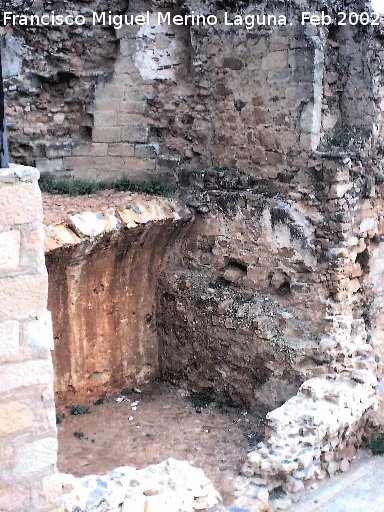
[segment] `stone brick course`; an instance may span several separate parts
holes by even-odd
[[[35,169],[18,166],[13,166],[9,169],[0,169],[0,242],[1,246],[0,269],[0,378],[1,388],[0,411],[0,509],[5,511],[26,512],[58,510],[59,489],[49,497],[40,491],[43,480],[56,474],[56,461],[57,447],[54,403],[52,399],[53,371],[50,350],[53,342],[50,316],[46,310],[48,286],[44,256],[42,230],[42,203],[37,181],[38,174]]]

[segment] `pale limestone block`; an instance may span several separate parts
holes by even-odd
[[[128,158],[124,158],[124,167],[127,171],[132,172],[139,171],[152,170],[155,168],[156,164],[154,159],[149,159],[126,157]]]
[[[43,478],[41,484],[40,497],[41,495],[42,499],[49,503],[56,503],[56,502],[62,491],[62,484],[61,477],[58,473],[54,473],[56,474],[49,475]]]
[[[281,70],[285,69],[288,65],[288,51],[284,50],[285,51],[278,51],[270,52],[265,55],[262,60],[262,69],[268,71],[272,71]]]
[[[2,306],[0,310],[0,321],[10,319],[21,319],[35,317],[39,315],[46,306],[47,294],[47,279],[45,274],[20,274],[12,277],[6,277],[0,278],[0,303]]]
[[[72,156],[107,156],[108,152],[108,143],[81,143],[73,148],[72,152]]]
[[[101,212],[97,213],[86,211],[85,212],[71,216],[69,220],[74,229],[79,233],[83,235],[92,237],[97,236],[104,232],[106,228],[107,223],[105,217]]]
[[[148,127],[144,126],[126,126],[121,128],[120,137],[120,142],[141,142],[143,143],[148,141],[149,131]]]
[[[107,127],[93,127],[92,138],[93,142],[120,142],[121,138],[120,137],[120,127],[116,126],[111,126]]]
[[[94,126],[115,126],[120,123],[117,123],[117,116],[119,115],[116,111],[112,110],[98,110],[94,111]]]
[[[12,320],[8,321],[0,322],[0,357],[9,355],[11,356],[19,352],[19,322]]]
[[[353,188],[353,183],[346,183],[344,184],[336,184],[331,186],[330,189],[329,197],[332,198],[341,198],[345,196],[345,194]]]
[[[8,485],[4,488],[0,488],[0,510],[10,512],[18,512],[30,509],[30,501],[31,503],[30,490],[28,485],[23,485],[19,484],[17,485]]]
[[[61,224],[56,224],[45,226],[45,251],[48,252],[55,249],[60,246],[68,244],[73,245],[80,243],[81,239],[69,228],[63,223]]]
[[[44,248],[44,239],[45,235],[43,226],[38,226],[40,228],[29,231],[24,231],[22,234],[20,261],[20,265],[24,267],[31,267],[45,272],[45,260],[43,246]]]
[[[0,437],[2,437],[12,433],[24,430],[31,428],[34,417],[33,409],[22,403],[17,401],[12,401],[5,403],[0,403]]]
[[[6,393],[13,390],[23,387],[47,384],[52,384],[53,380],[53,374],[52,363],[50,359],[45,359],[43,360],[29,361],[18,363],[7,364],[0,366],[0,378],[2,393]]]
[[[118,214],[124,223],[128,228],[133,228],[137,226],[137,223],[145,223],[145,221],[141,219],[141,218],[138,213],[135,212],[129,209],[117,209]],[[137,220],[140,219],[140,221]]]
[[[20,446],[16,454],[16,460],[15,475],[19,477],[31,476],[33,474],[55,465],[57,458],[57,439],[52,437],[40,439]]]
[[[27,322],[24,328],[24,338],[25,348],[33,354],[38,355],[46,354],[48,350],[53,350],[53,338],[51,312],[45,311],[38,320],[32,320]]]
[[[98,94],[109,99],[122,100],[124,99],[125,91],[125,89],[123,85],[115,83],[115,82],[105,84],[101,85],[98,89]]]
[[[16,183],[12,185],[4,185],[0,186],[0,225],[5,226],[10,226],[20,224],[32,223],[32,222],[43,219],[43,214],[40,191],[37,183]]]
[[[53,172],[63,170],[63,159],[61,158],[50,159],[46,158],[40,158],[36,159],[36,165],[40,171],[49,172]]]
[[[9,168],[4,169],[0,169],[0,183],[7,183],[12,184],[18,182],[31,182],[39,179],[39,171],[35,168],[27,166],[24,166],[17,164],[10,163]]]
[[[135,153],[135,151],[134,144],[126,143],[112,143],[114,144],[109,144],[108,149],[108,155],[112,156],[129,157],[133,157]]]
[[[13,230],[0,233],[0,269],[4,269],[9,270],[15,269],[19,266],[20,254],[20,243],[21,235],[19,230]]]
[[[121,168],[124,162],[123,162],[122,158],[117,157],[89,156],[80,156],[78,157],[68,157],[64,158],[64,167],[67,169],[79,169],[83,168],[87,169],[92,168],[97,168],[101,170],[109,170],[115,168]]]
[[[145,119],[146,118],[141,115],[137,114],[133,114],[122,111],[120,111],[117,115],[117,122],[116,124],[124,126],[125,125],[131,126],[132,125],[138,126],[143,124],[144,122],[145,124]]]
[[[367,218],[363,220],[360,225],[360,233],[364,233],[365,232],[374,230],[376,226],[377,222],[374,218]]]
[[[121,111],[132,114],[134,113],[143,114],[146,110],[146,102],[144,101],[131,101],[127,100],[121,102]]]

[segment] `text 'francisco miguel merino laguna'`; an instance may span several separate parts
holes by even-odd
[[[52,26],[73,25],[80,26],[85,25],[90,23],[94,25],[112,26],[116,29],[131,25],[143,26],[162,25],[175,25],[179,26],[186,25],[211,26],[217,25],[221,22],[228,26],[242,27],[251,30],[257,26],[281,26],[289,24],[285,15],[264,14],[232,15],[225,11],[222,21],[214,14],[203,15],[195,14],[193,10],[190,14],[181,15],[168,12],[160,12],[152,13],[148,11],[140,14],[114,14],[110,11],[101,13],[93,12],[92,17],[79,14],[58,14],[53,11],[49,13],[39,14],[15,14],[12,12],[3,12],[3,21],[5,25],[36,26]]]

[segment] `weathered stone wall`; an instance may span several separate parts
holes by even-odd
[[[5,63],[8,126],[10,134],[10,148],[13,158],[38,165],[41,170],[95,181],[115,179],[124,175],[134,179],[147,179],[155,173],[160,178],[165,174],[168,181],[172,179],[170,171],[175,163],[168,151],[163,152],[151,120],[147,117],[149,106],[156,94],[155,85],[157,80],[170,80],[183,75],[186,69],[184,55],[189,49],[189,30],[178,27],[129,27],[118,30],[92,26],[90,15],[85,27],[67,27],[63,30],[17,27],[6,34]],[[126,1],[123,7],[112,1],[108,6],[96,0],[83,13],[126,10]],[[74,3],[65,7],[65,11],[79,7]]]
[[[44,238],[41,197],[37,183],[38,173],[35,169],[13,165],[10,169],[0,169],[0,301],[1,305],[0,320],[0,378],[1,388],[0,411],[0,509],[6,511],[57,511],[57,500],[61,490],[56,473],[57,440],[53,391],[53,371],[50,352],[53,347],[51,317],[47,310],[47,290],[48,282],[43,249]]]
[[[107,32],[115,51],[105,76],[103,57],[79,110],[88,112],[85,134],[66,132],[77,143],[50,147],[37,138],[30,149],[14,138],[13,149],[23,159],[39,151],[40,163],[46,169],[89,178],[106,179],[122,174],[137,176],[172,174],[178,178],[178,193],[196,213],[195,221],[184,229],[168,256],[168,264],[158,284],[158,326],[162,376],[178,382],[187,380],[192,388],[210,388],[237,401],[272,409],[292,397],[303,382],[297,396],[269,416],[271,422],[266,442],[251,461],[250,473],[262,473],[291,490],[300,489],[304,482],[346,468],[355,446],[359,446],[366,417],[375,405],[376,376],[382,377],[382,287],[383,83],[383,27],[322,28],[303,27],[296,23],[289,27],[246,29],[187,27],[162,30],[131,28],[120,31],[118,46],[113,33]],[[67,60],[68,47],[54,67],[55,76],[74,79],[73,88],[80,85],[82,61]],[[16,90],[10,104],[9,117],[20,116],[18,92],[24,71],[7,83]],[[292,2],[286,11],[315,10],[321,3]],[[64,100],[54,121],[45,125],[54,129],[69,109]],[[231,7],[257,13],[267,6],[242,4]],[[192,6],[203,13],[215,7],[206,1]],[[328,11],[343,10],[342,2],[328,2]],[[156,2],[157,6],[178,10],[181,4]],[[267,9],[279,12],[281,2],[270,2]],[[364,1],[351,4],[353,10],[367,9]],[[148,5],[131,4],[131,11],[144,11]],[[70,83],[58,97],[71,97]],[[45,99],[57,98],[57,83]],[[35,70],[28,70],[29,80],[36,80]],[[30,34],[30,47],[36,46],[35,34]],[[46,59],[47,73],[52,77],[52,66]],[[338,413],[331,417],[332,404],[337,404]]]
[[[242,7],[244,14],[284,13],[293,20],[293,26],[244,28],[225,27],[222,23],[214,27],[154,25],[159,2],[148,3],[130,2],[129,13],[138,13],[154,8],[151,27],[126,27],[116,30],[90,26],[75,28],[67,27],[59,34],[54,30],[16,27],[7,37],[8,69],[7,92],[12,155],[24,161],[37,163],[41,169],[94,179],[112,179],[124,173],[135,178],[172,174],[173,167],[184,160],[198,165],[214,165],[240,169],[261,177],[282,174],[295,148],[314,149],[320,141],[324,57],[326,36],[324,31],[302,26],[296,21],[300,11],[296,5],[284,10],[279,3],[270,2],[268,6],[226,6],[234,12]],[[181,12],[181,8],[198,12],[217,12],[217,7],[203,1],[198,7],[180,2],[169,2],[166,8],[174,13]],[[105,5],[95,0],[87,10],[108,11]],[[112,2],[108,7],[114,12],[124,12],[127,7],[123,1],[120,6]],[[38,46],[44,49],[38,55],[33,50]],[[62,137],[59,144],[54,138],[55,133]],[[76,10],[75,2],[69,6]]]
[[[267,479],[276,486],[282,485],[287,492],[297,492],[312,483],[314,479],[321,479],[338,471],[345,471],[355,454],[356,449],[362,442],[366,425],[373,410],[377,408],[377,378],[382,361],[377,347],[382,343],[382,333],[376,328],[374,311],[383,309],[379,293],[373,297],[376,304],[373,308],[370,302],[370,293],[366,283],[373,278],[368,268],[373,264],[378,287],[383,278],[383,273],[369,254],[379,252],[378,241],[382,236],[382,200],[380,190],[370,190],[368,195],[363,186],[365,177],[358,163],[345,156],[331,157],[324,156],[324,183],[329,193],[325,203],[331,218],[345,209],[343,205],[348,204],[348,213],[339,227],[329,230],[327,238],[333,242],[326,250],[328,254],[329,287],[332,293],[328,303],[326,321],[329,326],[319,343],[324,355],[323,375],[307,380],[301,387],[297,395],[286,402],[283,406],[267,415],[268,423],[265,443],[260,443],[257,450],[249,455],[249,464],[243,470],[248,475],[258,474]]]
[[[62,214],[58,220],[49,221],[50,210],[47,200],[45,213],[46,261],[49,277],[48,305],[52,312],[54,340],[54,357],[56,407],[94,400],[106,392],[120,393],[123,388],[149,382],[159,376],[159,364],[156,322],[156,287],[164,253],[170,240],[190,217],[189,212],[174,201],[158,197],[147,197],[129,193],[108,198],[109,206],[101,211],[87,209],[76,214]],[[66,198],[59,198],[59,202],[65,211]],[[118,205],[111,208],[111,200]]]
[[[169,270],[161,281],[160,298],[164,315],[159,322],[163,347],[162,367],[165,375],[178,381],[187,378],[194,387],[212,387],[237,399],[271,407],[281,405],[305,379],[328,373],[330,358],[321,341],[330,327],[329,305],[345,298],[351,289],[357,296],[352,315],[367,324],[367,336],[371,339],[371,313],[363,304],[374,302],[376,310],[381,311],[381,299],[360,284],[367,277],[370,260],[360,229],[380,221],[382,168],[382,144],[377,127],[383,121],[380,111],[382,75],[381,29],[361,28],[342,30],[305,29],[296,26],[281,34],[282,28],[266,31],[259,29],[255,38],[248,35],[232,52],[243,50],[242,59],[236,53],[236,71],[226,71],[224,81],[227,100],[220,103],[211,99],[221,84],[218,55],[225,53],[225,35],[209,31],[199,56],[212,56],[212,60],[200,77],[206,83],[210,117],[201,109],[201,117],[211,119],[224,113],[219,124],[212,132],[223,138],[224,154],[231,158],[222,160],[215,153],[215,143],[205,143],[201,153],[201,168],[195,164],[196,155],[182,165],[178,180],[185,200],[197,213],[195,221],[180,239],[178,248],[170,257]],[[266,119],[247,141],[236,140],[244,125],[240,115],[232,126],[233,115],[225,109],[236,99],[242,97],[241,112],[251,107],[255,93],[246,74],[251,62],[260,67],[258,76],[263,77],[263,63],[270,51],[287,56],[287,64],[279,74],[266,70],[260,102],[265,100],[270,90],[277,94],[257,109],[268,111]],[[266,147],[275,140],[276,132],[290,139],[288,146]],[[261,145],[267,158],[251,163],[252,155]],[[310,101],[314,90],[321,97],[322,113]],[[343,272],[339,245],[351,259]],[[255,41],[264,47],[259,63],[257,50],[250,50]],[[216,38],[218,42],[215,51],[203,53]],[[193,340],[190,352],[186,348],[186,332]],[[288,123],[283,128],[277,121],[284,113]],[[288,96],[291,91],[298,93],[294,106]],[[351,231],[358,236],[348,241],[342,239]],[[241,31],[231,35],[232,43],[242,37]],[[205,131],[201,140],[213,141]],[[237,157],[241,148],[247,160]],[[304,126],[311,126],[314,132],[305,131]],[[254,62],[248,55],[256,52]],[[273,127],[267,125],[271,115]]]

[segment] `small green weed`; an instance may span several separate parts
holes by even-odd
[[[75,405],[71,407],[70,412],[71,415],[80,415],[89,414],[89,407],[84,406],[80,405]]]
[[[102,396],[100,397],[92,404],[96,406],[104,404],[104,403],[106,399],[104,396]]]
[[[56,416],[56,424],[59,425],[62,423],[63,419],[65,419],[65,414],[63,413],[61,414],[57,413]]]
[[[269,499],[272,500],[280,499],[286,496],[286,494],[282,487],[278,487],[278,488],[272,490],[269,495]]]
[[[172,187],[155,178],[151,178],[147,180],[139,181],[133,181],[126,177],[121,178],[111,182],[95,182],[73,178],[69,179],[56,178],[52,173],[46,172],[42,172],[39,181],[39,185],[42,192],[53,194],[76,196],[93,194],[103,190],[128,191],[168,197],[172,195],[174,191]]]
[[[74,437],[75,437],[80,440],[86,439],[84,432],[80,431],[76,431],[73,433]]]
[[[370,440],[369,439],[368,447],[374,455],[380,455],[384,454],[384,434],[382,433],[377,432],[373,433]]]
[[[212,391],[207,389],[202,389],[204,390],[193,392],[192,391],[188,397],[187,395],[187,400],[197,409],[201,409],[205,408],[209,405],[215,401],[215,397]]]
[[[236,409],[238,409],[238,407],[230,397],[223,397],[225,398],[221,398],[218,400],[216,405],[220,413],[225,414],[232,412]]]

